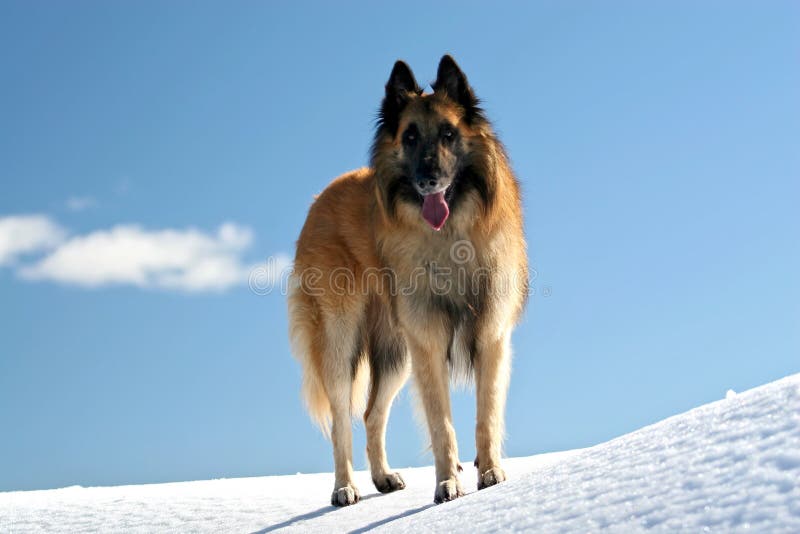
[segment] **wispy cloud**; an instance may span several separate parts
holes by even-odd
[[[3,239],[12,236],[19,242],[19,220],[34,221],[40,226],[28,228],[27,248],[6,246],[7,250],[49,251],[37,260],[16,267],[17,274],[25,280],[45,280],[84,287],[99,287],[117,285],[129,285],[142,288],[172,290],[188,292],[219,291],[247,283],[257,265],[250,265],[242,258],[253,242],[252,230],[231,222],[223,224],[213,233],[207,233],[193,228],[149,230],[137,225],[120,225],[66,238],[64,230],[44,216],[0,217],[0,242],[0,258],[3,258]],[[278,255],[283,269],[288,263],[286,256]],[[278,281],[280,272],[268,273]],[[13,252],[5,255],[17,255],[22,252]]]
[[[53,248],[62,242],[66,236],[66,231],[47,217],[43,215],[19,215],[17,216],[0,217],[0,266],[13,263],[17,258],[25,254],[45,251]]]
[[[95,198],[88,196],[72,196],[67,199],[66,204],[67,209],[74,212],[80,212],[92,207],[96,204]]]

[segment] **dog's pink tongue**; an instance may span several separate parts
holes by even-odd
[[[423,217],[434,230],[440,230],[444,224],[449,215],[449,208],[447,203],[444,198],[444,191],[438,193],[430,194],[424,196],[422,211]]]

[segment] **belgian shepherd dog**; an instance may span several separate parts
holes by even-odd
[[[385,434],[391,402],[412,372],[423,405],[435,460],[436,482],[434,500],[438,504],[464,495],[458,477],[460,466],[449,398],[450,380],[464,377],[474,382],[477,400],[476,438],[478,490],[506,480],[501,461],[505,403],[510,374],[510,333],[523,308],[527,293],[527,263],[519,186],[504,150],[465,76],[451,56],[443,56],[430,94],[422,91],[407,63],[397,60],[386,85],[372,148],[370,166],[339,176],[314,200],[298,240],[288,299],[291,347],[303,370],[303,394],[310,414],[333,441],[336,480],[330,503],[336,506],[354,505],[361,497],[353,481],[351,418],[363,409],[372,482],[385,494],[406,487],[401,475],[390,470],[385,451]]]

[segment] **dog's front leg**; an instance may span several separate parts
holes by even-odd
[[[447,338],[443,335],[431,335],[413,338],[409,340],[414,376],[424,406],[435,462],[437,484],[435,492],[434,502],[440,503],[452,500],[464,495],[457,474],[460,469],[455,432],[452,422],[449,391],[449,372],[446,359],[446,346],[444,342]]]
[[[504,412],[510,373],[510,333],[506,333],[485,343],[479,342],[476,347],[477,353],[474,358],[477,402],[476,445],[477,455],[474,463],[478,470],[478,490],[497,484],[506,479],[505,473],[500,466],[501,450],[504,431]]]

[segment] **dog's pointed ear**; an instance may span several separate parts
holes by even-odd
[[[447,54],[442,57],[438,66],[437,79],[432,85],[435,93],[443,94],[463,107],[466,117],[468,121],[480,114],[479,102],[468,82],[466,76],[459,67],[451,55]]]
[[[396,133],[400,114],[405,107],[412,96],[421,94],[422,92],[409,66],[403,60],[398,60],[395,64],[385,87],[385,97],[382,104],[380,114],[380,121],[392,134]]]
[[[417,94],[421,92],[413,73],[408,65],[403,60],[398,60],[395,64],[386,85],[386,95],[403,95],[401,94],[412,92]]]

